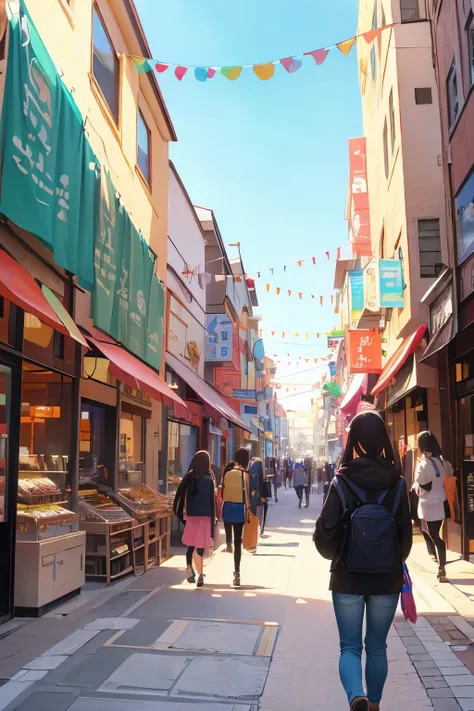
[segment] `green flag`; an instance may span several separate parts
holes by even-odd
[[[3,158],[0,210],[17,225],[38,237],[53,253],[57,264],[77,275],[82,285],[91,290],[93,282],[94,210],[95,187],[97,179],[94,167],[97,162],[84,134],[82,117],[69,91],[65,88],[22,0],[19,14],[12,17],[10,28],[9,49],[1,131],[1,146]]]

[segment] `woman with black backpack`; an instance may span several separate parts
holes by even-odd
[[[397,607],[403,583],[403,563],[409,555],[412,544],[412,528],[405,480],[401,476],[400,464],[386,427],[379,413],[374,410],[361,413],[352,420],[347,443],[341,463],[316,526],[314,540],[319,553],[332,561],[330,586],[340,638],[340,675],[352,711],[378,711],[388,671],[387,652],[387,638]],[[366,674],[367,695],[364,689],[362,676],[363,624],[365,614],[367,619],[365,646],[367,655]]]

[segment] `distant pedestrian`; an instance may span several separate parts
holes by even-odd
[[[403,583],[403,562],[408,557],[412,544],[412,527],[405,479],[400,476],[400,463],[383,420],[375,410],[358,414],[351,422],[347,444],[342,461],[316,526],[314,541],[321,556],[332,560],[330,585],[341,644],[340,674],[352,711],[378,711],[388,671],[387,650],[387,638],[397,607]],[[367,696],[364,690],[362,676],[363,626],[366,614],[366,670]]]
[[[295,464],[293,479],[293,483],[296,494],[299,502],[298,507],[301,508],[302,504],[304,490],[305,484],[305,471],[303,463],[299,462]]]
[[[259,518],[262,519],[263,512],[262,507],[264,500],[264,467],[261,459],[256,458],[251,461],[248,474],[249,482],[249,521],[245,523],[243,537],[243,547],[251,553],[255,554],[257,550],[259,531]]]
[[[249,466],[250,456],[249,450],[245,448],[239,448],[234,455],[234,461],[230,463],[224,472],[222,486],[223,511],[222,516],[226,534],[227,551],[232,553],[232,533],[234,546],[234,567],[233,584],[237,587],[241,584],[240,569],[242,550],[242,539],[244,524],[248,521],[249,501],[249,482],[247,470]]]
[[[418,516],[429,554],[438,565],[438,579],[442,582],[446,582],[446,545],[441,535],[441,529],[448,512],[449,506],[444,486],[445,478],[452,476],[452,466],[443,458],[440,446],[435,436],[429,430],[418,434],[418,447],[422,458],[418,461],[413,488],[419,497],[418,510]]]
[[[210,548],[211,542],[214,537],[215,513],[215,480],[212,473],[209,453],[205,451],[199,451],[194,455],[187,473],[181,482],[176,493],[173,508],[175,513],[181,522],[186,523],[181,541],[187,547],[186,560],[187,564],[186,575],[188,583],[194,583],[196,579],[193,567],[193,556],[198,574],[197,585],[200,589],[204,584],[203,559],[205,550]]]

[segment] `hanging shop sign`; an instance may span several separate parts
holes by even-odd
[[[232,397],[236,399],[251,400],[256,400],[256,390],[248,389],[234,389],[232,395]]]
[[[340,334],[342,335],[332,336],[334,335],[328,336],[327,343],[329,349],[334,349],[338,347],[340,343],[344,338],[344,333]]]
[[[78,276],[81,285],[90,290],[94,280],[93,260],[94,240],[93,231],[97,174],[89,167],[96,164],[96,159],[85,136],[82,117],[70,93],[63,84],[34,24],[22,0],[19,13],[12,15],[9,38],[9,50],[2,118],[2,183],[0,211],[19,226],[35,235],[51,250],[58,265]]]
[[[233,324],[230,318],[225,314],[207,314],[207,328],[208,334],[207,339],[206,360],[210,362],[232,362],[233,358]]]
[[[214,368],[214,385],[217,390],[226,397],[232,398],[234,390],[238,390],[240,387],[240,372],[229,368]]]
[[[401,260],[380,260],[379,264],[380,286],[380,305],[384,308],[404,308],[404,291],[403,268]]]
[[[356,270],[349,272],[350,295],[351,311],[351,320],[354,321],[359,319],[364,309],[364,274],[363,270]]]
[[[92,314],[94,325],[114,338],[128,350],[158,370],[161,366],[163,332],[164,328],[164,288],[154,274],[155,256],[134,226],[127,211],[123,208],[108,175],[101,171],[100,209],[96,213],[94,261],[95,281],[92,297]]]
[[[357,257],[368,256],[372,255],[370,224],[369,198],[368,193],[366,155],[366,138],[361,138],[349,139],[349,161],[350,175],[349,179],[350,191],[350,217],[349,221],[350,231],[350,240],[353,246],[353,256]]]
[[[365,305],[365,309],[376,314],[380,310],[379,265],[378,260],[373,260],[364,268],[364,283]]]
[[[379,331],[369,330],[353,330],[348,332],[348,348],[349,356],[348,361],[350,373],[368,373],[377,374],[382,371],[382,360],[381,337]]]
[[[329,371],[330,377],[335,377],[336,375],[336,363],[334,362],[330,362],[328,368],[329,366]]]

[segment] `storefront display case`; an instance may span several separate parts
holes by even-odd
[[[172,502],[168,497],[158,493],[144,485],[134,487],[125,487],[120,489],[116,496],[117,500],[136,520],[139,524],[143,524],[142,537],[147,543],[144,554],[140,559],[147,568],[161,563],[163,559],[170,556],[171,525],[173,515]]]
[[[38,615],[54,601],[80,591],[85,581],[84,559],[85,549],[85,534],[79,532],[79,517],[67,508],[69,501],[63,457],[51,458],[47,465],[39,455],[20,454],[18,492],[16,538],[15,606],[20,613]],[[57,468],[50,470],[42,470],[46,465]]]

